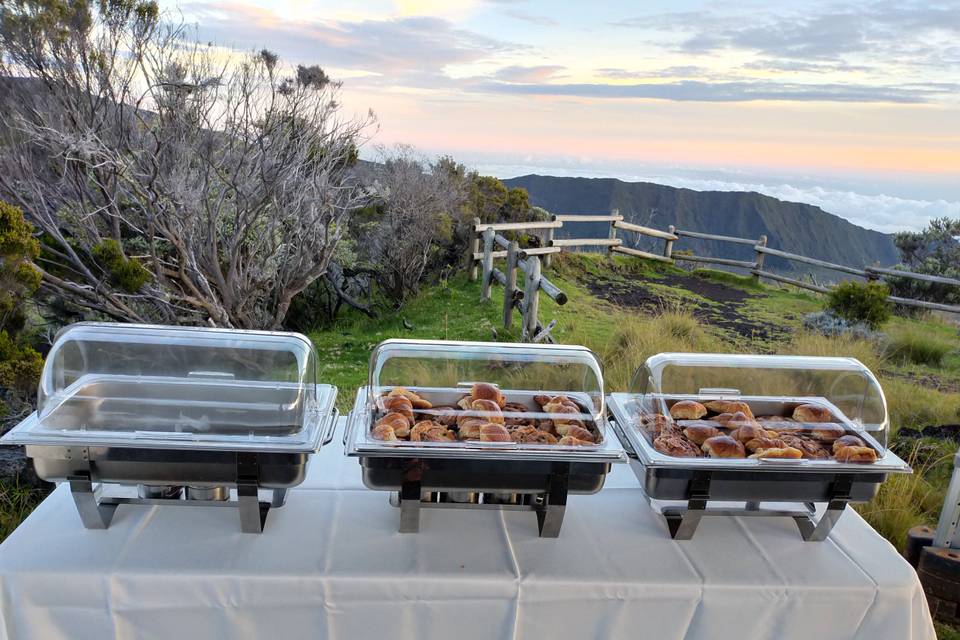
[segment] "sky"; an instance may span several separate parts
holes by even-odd
[[[167,0],[165,8],[181,13],[203,40],[242,51],[267,47],[291,64],[319,64],[343,83],[342,100],[348,113],[376,112],[378,131],[363,155],[373,158],[377,148],[405,142],[430,155],[447,154],[500,178],[534,172],[646,180],[698,189],[755,190],[788,200],[812,203],[861,225],[884,231],[921,228],[933,216],[960,216],[960,0],[940,2],[880,1],[837,2],[672,0],[568,2],[540,0],[369,0],[362,2],[282,0]]]

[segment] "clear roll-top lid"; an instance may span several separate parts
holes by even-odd
[[[603,441],[604,407],[603,381],[600,363],[592,351],[580,346],[411,340],[387,340],[376,347],[370,360],[367,410],[373,414],[373,437],[381,440],[524,444],[556,444],[567,435],[564,445],[596,445]],[[407,416],[407,425],[400,417],[388,418],[392,412]],[[416,424],[425,421],[436,423],[436,427]],[[394,396],[406,396],[409,401],[390,399]],[[519,427],[530,427],[518,434]]]
[[[336,389],[316,382],[316,352],[307,337],[293,333],[102,323],[78,323],[60,331],[45,362],[39,386],[37,420],[25,435],[47,442],[51,439],[123,446],[163,446],[176,443],[214,448],[242,448],[272,450],[308,450],[315,448],[324,419],[330,412]]]
[[[688,399],[703,402],[714,400],[741,400],[749,405],[754,415],[798,419],[801,423],[807,413],[796,409],[802,405],[816,405],[830,413],[821,413],[820,420],[839,423],[848,429],[867,434],[881,446],[881,454],[886,447],[889,420],[885,398],[881,387],[873,373],[859,361],[852,358],[830,357],[718,354],[665,353],[650,357],[635,373],[630,391],[648,405],[647,410],[667,410],[674,401]]]

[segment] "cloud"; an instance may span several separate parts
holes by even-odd
[[[875,67],[864,65],[857,65],[840,62],[825,63],[819,62],[810,62],[799,60],[791,60],[763,58],[743,64],[741,68],[747,70],[776,71],[810,73],[859,72],[869,72],[875,70]]]
[[[502,68],[496,72],[493,77],[499,80],[511,83],[543,83],[561,76],[557,75],[566,70],[566,67],[559,65],[523,66],[514,65]]]
[[[557,20],[548,16],[537,15],[514,9],[506,9],[502,12],[508,16],[517,20],[540,26],[557,26],[558,24]]]
[[[936,97],[960,91],[960,85],[938,83],[934,85],[919,84],[909,87],[832,84],[807,84],[764,81],[704,82],[687,80],[674,82],[626,84],[616,85],[597,83],[563,84],[557,83],[516,84],[492,81],[480,82],[469,88],[482,92],[527,95],[568,96],[617,99],[642,98],[681,101],[721,102],[772,101],[873,102],[910,104],[927,102]]]
[[[601,77],[620,80],[633,79],[674,78],[705,77],[711,77],[716,75],[715,71],[702,66],[692,65],[679,65],[651,71],[635,71],[619,68],[600,68],[595,70],[596,74]]]

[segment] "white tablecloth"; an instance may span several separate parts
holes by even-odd
[[[538,539],[535,516],[529,512],[423,510],[420,534],[398,534],[398,510],[387,504],[388,494],[363,489],[357,460],[344,458],[338,438],[311,463],[306,483],[290,492],[286,505],[270,512],[263,535],[241,534],[235,509],[120,506],[108,531],[84,530],[66,486],[59,487],[0,547],[0,610],[5,638],[179,638],[396,638],[469,640],[475,638],[599,638],[828,640],[933,639],[934,633],[924,596],[913,569],[850,508],[825,543],[802,542],[793,521],[783,518],[705,518],[692,541],[672,542],[660,517],[648,507],[627,465],[618,465],[599,495],[571,497],[559,539]]]

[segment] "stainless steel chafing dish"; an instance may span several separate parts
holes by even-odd
[[[554,537],[559,534],[568,493],[594,493],[600,490],[611,463],[627,461],[623,447],[609,431],[605,415],[602,376],[597,358],[586,348],[573,346],[402,340],[387,340],[376,347],[371,356],[368,385],[359,390],[345,435],[346,454],[360,458],[365,485],[371,489],[395,492],[390,502],[400,508],[400,532],[418,532],[420,509],[441,507],[533,510],[537,515],[541,537]],[[390,400],[400,394],[414,399],[411,403]],[[411,414],[406,422],[392,414],[405,411]]]
[[[794,518],[805,540],[824,540],[848,503],[870,501],[889,473],[910,473],[910,467],[887,447],[889,420],[883,391],[873,374],[855,358],[666,353],[651,357],[634,375],[629,393],[610,393],[608,406],[633,468],[651,505],[662,510],[673,538],[690,539],[703,515],[787,516]],[[719,428],[720,434],[743,440],[731,458],[711,457],[717,451],[709,444],[690,441],[686,427]],[[767,440],[748,439],[751,431],[733,431],[744,424],[761,426]],[[716,408],[693,420],[677,419],[682,406],[698,415],[700,406]],[[816,520],[816,503],[827,503],[825,513]],[[745,404],[750,415],[716,412],[737,410]],[[849,443],[863,448],[839,453]],[[716,506],[719,501],[735,505]]]
[[[119,504],[171,504],[193,506],[233,506],[239,509],[242,531],[261,532],[269,507],[283,505],[286,489],[303,481],[310,454],[331,438],[336,419],[334,387],[316,383],[316,356],[311,342],[303,335],[287,333],[81,322],[61,330],[45,362],[38,393],[38,409],[1,439],[4,444],[24,445],[38,475],[48,481],[68,482],[85,527],[107,528]],[[259,489],[272,490],[270,501],[260,501]],[[120,488],[116,496],[117,485],[137,486],[136,496]]]

